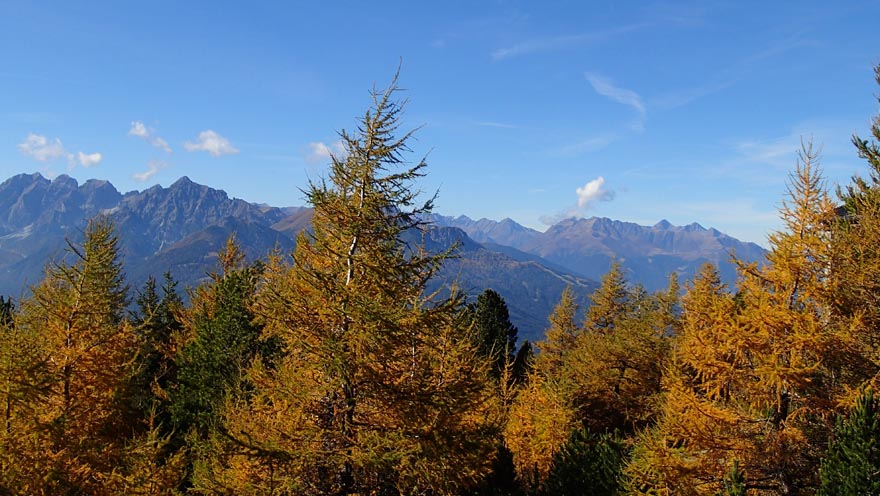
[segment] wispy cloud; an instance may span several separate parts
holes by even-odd
[[[140,182],[144,182],[149,180],[157,174],[161,170],[170,166],[167,162],[159,160],[150,160],[147,165],[148,167],[146,171],[139,173],[132,174],[132,178]]]
[[[545,52],[555,51],[575,46],[581,46],[604,42],[612,38],[644,28],[650,25],[649,23],[636,23],[609,29],[585,33],[528,40],[514,45],[493,51],[491,55],[494,60],[502,60],[524,55]]]
[[[738,79],[731,79],[725,81],[717,82],[671,92],[652,101],[653,105],[661,109],[667,110],[681,107],[705,97],[724,90],[734,85]]]
[[[777,189],[787,180],[789,172],[795,169],[798,154],[802,143],[813,142],[814,150],[820,150],[820,161],[824,175],[828,178],[830,184],[848,182],[851,176],[859,171],[853,160],[853,153],[850,138],[852,131],[849,123],[830,120],[811,120],[796,124],[787,133],[768,136],[740,137],[727,140],[729,153],[726,157],[706,165],[702,168],[702,173],[711,176],[733,179],[751,187],[764,187],[771,186]]]
[[[712,77],[714,81],[692,87],[670,92],[652,101],[653,105],[661,109],[671,109],[681,107],[695,101],[726,89],[745,79],[762,63],[768,60],[774,59],[788,52],[802,47],[813,46],[816,42],[804,38],[802,32],[783,39],[774,41],[768,41],[764,48],[734,61],[721,69]]]
[[[632,90],[620,87],[614,84],[612,80],[599,74],[589,72],[584,75],[588,81],[596,92],[600,95],[604,96],[616,102],[633,108],[639,114],[639,119],[636,128],[643,128],[646,117],[647,111],[642,98],[639,94]]]
[[[568,157],[577,156],[586,153],[599,150],[604,148],[616,141],[618,137],[612,134],[607,134],[588,138],[572,143],[561,146],[549,152],[551,156]]]
[[[520,127],[512,124],[490,121],[478,121],[473,124],[480,127],[485,127],[505,129],[517,129]]]
[[[330,160],[333,155],[339,158],[343,157],[345,153],[345,149],[342,141],[338,140],[329,144],[329,145],[323,142],[312,142],[308,143],[305,159],[307,163],[312,164],[324,163]]]
[[[815,46],[817,43],[804,37],[805,32],[801,31],[785,38],[767,43],[763,49],[751,54],[740,60],[730,68],[733,70],[740,70],[748,68],[758,63],[768,59],[774,58],[795,49],[808,46]]]
[[[66,156],[67,152],[59,138],[50,139],[45,136],[31,133],[27,136],[23,142],[17,145],[19,151],[23,154],[41,162],[49,162]]]
[[[172,150],[167,142],[162,138],[155,135],[155,130],[146,126],[142,121],[132,121],[128,135],[142,138],[155,147],[163,150],[168,153],[172,153]]]
[[[567,218],[578,217],[584,217],[589,210],[594,206],[596,202],[603,202],[612,201],[615,196],[615,191],[605,188],[605,181],[604,177],[600,176],[589,181],[582,186],[576,188],[575,192],[577,199],[576,204],[571,206],[556,214],[551,216],[541,216],[540,221],[548,226]]]
[[[215,157],[223,155],[239,153],[239,150],[232,146],[228,140],[214,131],[209,129],[201,132],[198,137],[197,141],[184,143],[185,149],[190,152],[199,151],[204,151]]]
[[[768,165],[778,169],[784,170],[791,167],[799,145],[798,143],[799,137],[791,135],[767,140],[743,140],[734,145],[735,150],[738,154],[743,162],[767,166]]]

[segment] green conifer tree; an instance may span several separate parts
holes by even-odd
[[[263,346],[262,329],[250,307],[262,269],[259,265],[248,266],[234,239],[230,238],[225,249],[220,255],[220,271],[212,275],[212,281],[198,290],[195,295],[189,320],[191,339],[181,348],[176,360],[177,374],[176,383],[170,393],[170,410],[175,431],[182,435],[194,430],[198,438],[205,438],[217,422],[225,396],[238,387],[246,369]]]
[[[478,296],[473,312],[475,334],[481,352],[491,360],[493,375],[500,378],[505,369],[513,363],[518,331],[509,318],[509,313],[506,302],[497,292],[491,289],[487,289]]]
[[[619,494],[621,473],[628,451],[623,440],[614,434],[597,435],[585,429],[574,430],[569,439],[561,449],[556,453],[551,470],[541,487],[540,494],[550,496],[572,496],[585,494],[585,492],[597,496],[611,496]]]
[[[874,396],[873,390],[869,389],[863,392],[847,416],[840,416],[835,427],[834,436],[822,461],[820,472],[821,485],[818,495],[823,496],[855,496],[880,494],[880,400]]]

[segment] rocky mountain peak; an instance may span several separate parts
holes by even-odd
[[[654,229],[661,230],[668,230],[673,227],[671,223],[667,220],[663,219],[657,223],[653,226]]]

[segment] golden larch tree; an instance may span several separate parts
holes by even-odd
[[[257,295],[256,309],[270,334],[282,342],[285,355],[271,362],[258,360],[246,376],[253,389],[249,397],[228,401],[223,415],[227,446],[200,467],[196,483],[199,488],[251,494],[448,494],[476,484],[488,470],[497,432],[498,409],[486,359],[481,358],[467,329],[460,320],[461,297],[455,293],[447,298],[425,294],[426,284],[448,254],[427,254],[418,243],[406,243],[424,228],[422,215],[430,211],[433,201],[419,202],[419,192],[410,189],[411,182],[423,174],[424,161],[409,167],[404,158],[411,132],[395,137],[403,106],[394,100],[397,78],[386,91],[374,92],[374,105],[360,121],[357,133],[340,133],[346,153],[333,157],[329,177],[309,187],[306,198],[314,206],[313,231],[299,235],[291,266],[276,256],[268,264],[264,285]]]

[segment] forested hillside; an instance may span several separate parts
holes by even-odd
[[[516,261],[518,269],[552,271],[526,256],[490,251],[451,227],[429,230],[433,204],[417,191],[428,164],[410,159],[396,78],[386,90],[372,92],[373,102],[351,133],[341,132],[343,150],[331,156],[329,174],[305,190],[312,218],[304,223],[302,213],[261,209],[186,183],[177,186],[194,190],[185,206],[162,195],[161,188],[147,194],[118,197],[103,184],[89,183],[102,201],[75,203],[79,188],[58,189],[77,209],[41,212],[60,226],[85,212],[96,214],[62,256],[46,262],[42,277],[21,300],[0,299],[0,398],[4,421],[0,443],[0,494],[527,495],[612,494],[741,495],[878,494],[880,434],[876,390],[880,356],[880,117],[874,121],[871,139],[854,138],[855,152],[868,164],[864,174],[832,194],[822,176],[819,154],[810,142],[803,147],[780,210],[783,228],[771,236],[765,261],[736,260],[736,283],[725,283],[716,264],[706,263],[691,279],[669,274],[664,288],[653,291],[631,281],[623,263],[612,263],[584,306],[576,291],[588,283],[553,271],[553,280],[568,282],[547,321],[541,342],[519,344],[515,313],[496,290],[481,291],[475,299],[435,281],[490,256]],[[222,239],[225,247],[210,256],[216,268],[185,297],[173,273],[128,288],[122,250],[145,256],[159,250],[172,258],[176,245],[200,261]],[[133,212],[164,209],[166,219],[183,214],[185,208],[207,208],[227,229],[188,224],[171,243],[169,225],[134,217]],[[250,217],[261,240],[280,247],[266,258],[248,258],[233,233]],[[8,205],[6,222],[32,226],[37,221],[15,205]],[[592,218],[589,229],[626,229]],[[136,224],[142,236],[127,240],[118,234]],[[672,241],[671,226],[662,225],[652,234]],[[286,228],[297,236],[287,246],[276,241]],[[515,227],[508,224],[493,230],[499,241]],[[108,207],[121,201],[129,208],[124,216]]]

